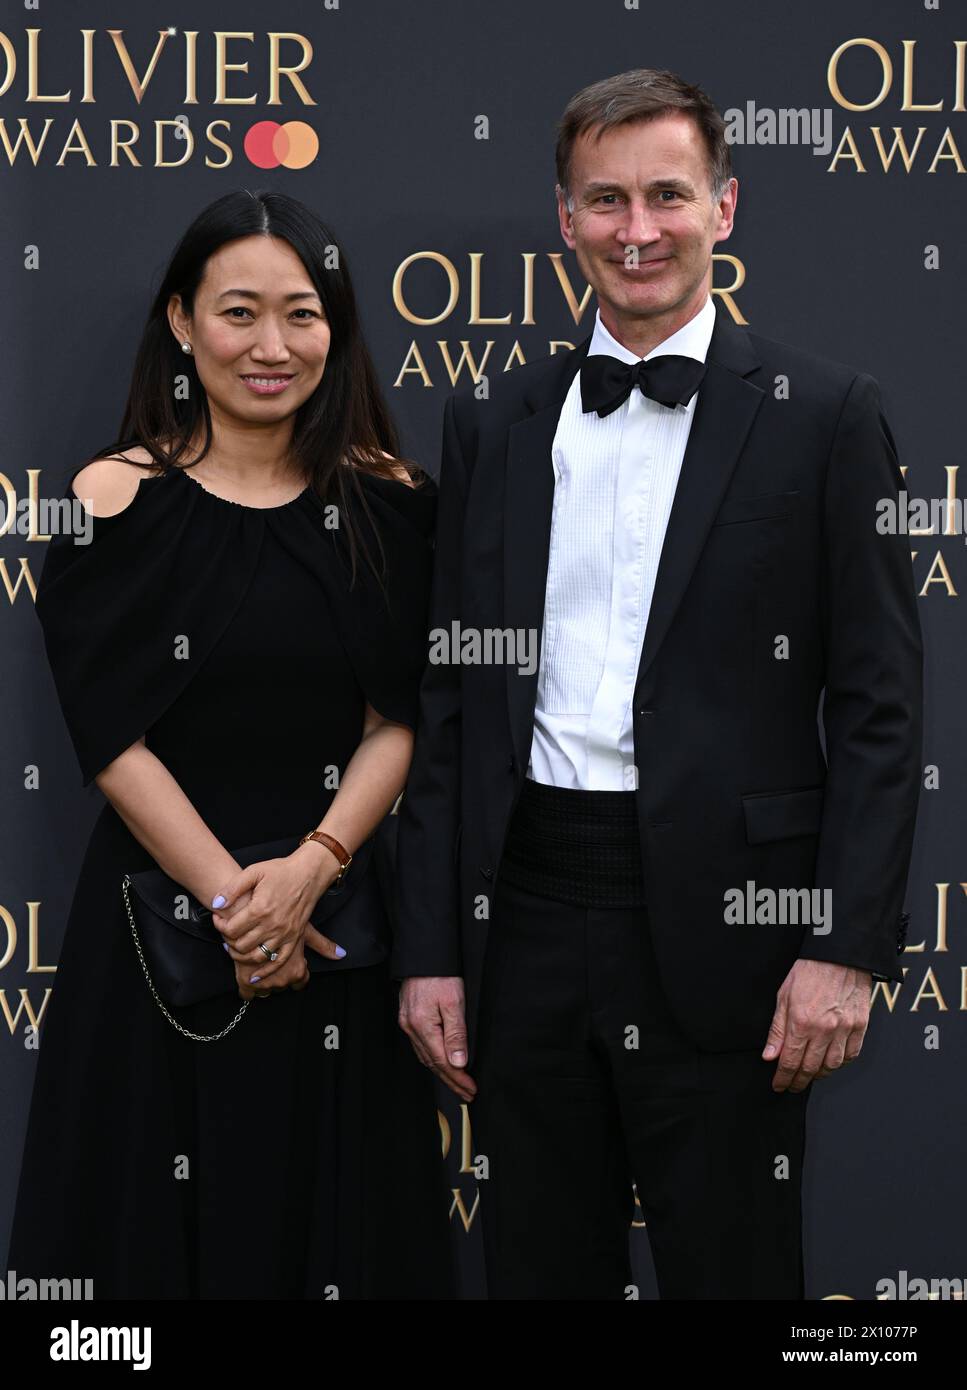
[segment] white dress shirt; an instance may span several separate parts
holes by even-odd
[[[631,791],[635,786],[632,704],[637,673],[663,542],[698,396],[671,409],[644,396],[637,385],[623,405],[605,417],[582,411],[579,373],[575,375],[564,402],[552,448],[555,484],[534,728],[527,775],[539,782],[567,788]],[[646,355],[678,354],[705,361],[715,321],[712,296],[689,322]],[[588,355],[605,353],[632,365],[641,359],[611,336],[597,311]]]

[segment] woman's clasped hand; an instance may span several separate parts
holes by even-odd
[[[339,865],[333,856],[313,845],[305,845],[285,857],[257,862],[239,871],[213,900],[213,921],[234,964],[240,997],[249,999],[288,989],[302,990],[309,981],[309,969],[305,954],[306,947],[332,959],[343,959],[345,951],[311,925],[309,916],[338,873]]]

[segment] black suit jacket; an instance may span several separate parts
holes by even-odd
[[[921,641],[908,540],[876,531],[876,503],[903,486],[874,378],[739,328],[720,305],[664,544],[639,665],[633,710],[639,829],[650,926],[664,990],[681,1027],[701,1046],[714,1050],[763,1046],[777,990],[797,956],[846,963],[899,981],[906,915],[901,913],[913,837],[921,770]],[[391,965],[395,975],[464,975],[472,1056],[489,919],[505,838],[528,763],[538,675],[519,675],[516,665],[429,665],[424,676],[414,757],[400,813],[397,928]],[[554,488],[551,448],[564,397],[590,345],[590,335],[574,351],[519,367],[490,383],[490,398],[477,400],[470,385],[446,402],[431,626],[541,630]],[[832,895],[831,931],[822,935],[803,925],[725,924],[725,893],[752,880],[757,889],[829,888]],[[788,638],[788,660],[775,657],[780,636]]]

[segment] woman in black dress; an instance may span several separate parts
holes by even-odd
[[[187,229],[160,287],[139,350],[120,439],[73,475],[64,496],[84,498],[94,533],[88,545],[62,534],[52,540],[36,600],[56,686],[83,775],[107,796],[84,857],[41,1040],[8,1264],[19,1276],[93,1278],[95,1298],[345,1298],[450,1296],[446,1192],[431,1077],[418,1065],[396,1023],[396,991],[386,968],[389,899],[373,888],[409,763],[425,644],[435,485],[403,462],[359,328],[345,257],[329,230],[303,205],[278,193],[221,197]],[[226,994],[166,1013],[148,989],[122,893],[123,876],[158,866],[213,913],[231,959]],[[350,854],[355,896],[325,919],[325,936],[308,921]],[[242,869],[232,851],[291,836],[292,852]]]

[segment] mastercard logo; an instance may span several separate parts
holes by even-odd
[[[244,139],[244,151],[251,164],[262,169],[269,169],[281,166],[291,169],[303,169],[317,158],[319,147],[318,138],[314,130],[304,122],[293,121],[282,124],[271,121],[263,121],[255,124],[247,132]]]

